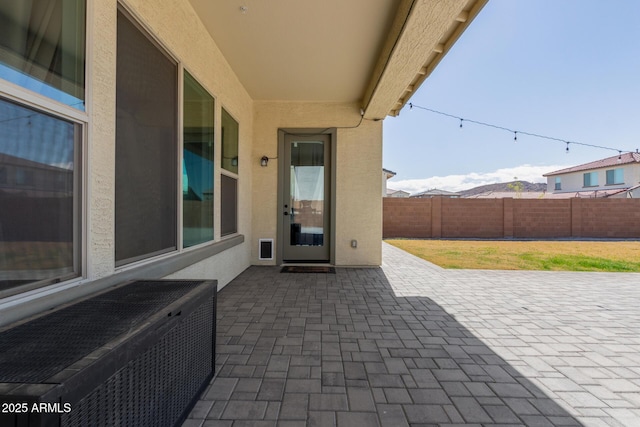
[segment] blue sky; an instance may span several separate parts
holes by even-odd
[[[411,99],[411,103],[460,117],[527,132],[573,141],[631,151],[640,147],[640,0],[490,0],[434,71]],[[514,177],[544,183],[543,173],[615,155],[618,152],[573,145],[566,154],[566,144],[522,135],[515,142],[513,133],[468,123],[461,128],[458,120],[407,106],[396,116],[384,120],[384,167],[398,173],[387,186],[412,192],[435,188],[459,190],[487,183],[510,181]]]

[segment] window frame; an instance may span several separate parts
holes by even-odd
[[[129,21],[162,55],[175,64],[176,73],[175,78],[176,87],[175,100],[175,135],[173,151],[175,158],[175,170],[174,181],[176,186],[173,195],[175,199],[174,207],[176,214],[174,218],[175,225],[173,231],[175,238],[174,247],[161,249],[153,252],[117,261],[114,250],[114,273],[150,262],[167,256],[171,256],[181,252],[182,238],[181,225],[182,217],[181,213],[182,205],[180,199],[182,195],[177,192],[181,190],[182,179],[181,174],[181,163],[182,137],[181,133],[182,119],[182,86],[183,82],[182,75],[182,63],[145,23],[139,16],[125,5],[118,1],[117,12]],[[116,210],[114,206],[114,247],[117,235],[115,231],[116,217]],[[114,161],[114,168],[117,161],[117,155]]]
[[[87,113],[4,80],[0,79],[0,99],[34,110],[38,113],[52,116],[56,119],[66,121],[71,123],[79,128],[74,139],[73,199],[72,215],[73,272],[54,277],[23,284],[0,291],[0,299],[56,284],[82,280],[85,276],[86,268],[86,247],[87,243],[86,228],[86,218],[87,180],[86,173],[87,155],[86,142],[88,138],[89,119]]]
[[[87,266],[87,222],[88,178],[87,174],[88,154],[88,141],[90,129],[89,111],[92,100],[92,93],[90,89],[92,84],[91,65],[89,48],[91,44],[92,32],[87,24],[87,18],[92,7],[92,1],[86,0],[84,4],[83,36],[84,40],[82,69],[84,74],[84,86],[83,90],[84,100],[83,108],[75,108],[57,99],[0,77],[0,98],[26,108],[32,109],[41,114],[49,115],[59,120],[67,121],[79,128],[75,134],[73,159],[74,163],[73,178],[72,226],[73,264],[73,272],[55,277],[36,281],[13,287],[0,291],[0,299],[59,284],[65,284],[79,282],[86,278]]]
[[[597,187],[599,186],[599,176],[597,171],[590,171],[592,172],[587,172],[583,173],[583,186],[584,188]],[[595,184],[594,181],[594,177],[595,179]],[[587,176],[589,177],[587,180]]]
[[[239,223],[238,218],[239,208],[240,168],[240,143],[241,127],[240,122],[224,105],[220,105],[220,159],[219,168],[221,176],[219,180],[220,196],[219,212],[220,218],[220,238],[226,238],[239,234]],[[237,125],[237,149],[238,157],[237,172],[230,171],[222,166],[223,158],[223,153],[222,153],[224,141],[223,142],[224,133],[222,129],[223,123],[222,117],[225,112]],[[235,231],[223,232],[222,220],[224,209],[222,197],[222,175],[235,180]]]
[[[24,101],[32,102],[40,108],[46,106],[48,112],[52,114],[57,115],[61,111],[68,115],[84,122],[86,127],[88,124],[88,108],[91,98],[90,62],[89,49],[91,38],[91,32],[88,25],[88,17],[93,6],[91,0],[82,0],[84,9],[83,26],[82,30],[84,34],[83,64],[82,68],[84,85],[83,92],[82,107],[78,108],[53,97],[48,96],[42,91],[34,90],[20,84],[0,78],[0,95],[12,94],[12,96],[17,96],[16,101],[25,105],[29,105]],[[16,73],[25,74],[28,80],[36,82],[37,85],[50,86],[54,92],[63,92],[72,97],[74,96],[41,80],[29,74],[14,70]]]
[[[620,185],[624,184],[624,168],[619,167],[621,168],[615,168],[606,170],[605,174],[606,178],[606,184],[604,185]],[[616,176],[616,172],[619,172],[619,176]],[[609,177],[611,176],[612,178],[611,183]],[[619,181],[616,179],[618,177]]]
[[[563,189],[562,188],[562,182],[561,177],[555,177],[554,190],[554,191]]]
[[[219,191],[216,191],[219,181],[217,172],[219,168],[215,161],[218,153],[217,149],[221,126],[216,119],[219,106],[217,97],[206,88],[192,71],[179,62],[179,76],[180,80],[179,85],[179,128],[182,132],[179,132],[178,157],[179,166],[178,201],[179,205],[178,212],[178,230],[179,252],[187,251],[213,244],[219,240],[216,237],[217,230],[216,225],[216,214],[219,210],[216,201]],[[184,81],[185,73],[188,73],[191,77],[213,100],[213,160],[212,164],[213,196],[212,226],[213,230],[213,235],[212,239],[189,246],[185,246],[184,241],[184,223],[183,176],[182,170],[184,157],[184,132],[185,128],[184,121]]]

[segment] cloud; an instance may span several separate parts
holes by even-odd
[[[435,188],[448,191],[461,191],[482,185],[489,184],[514,181],[514,177],[520,180],[538,183],[545,183],[546,179],[543,174],[562,169],[571,166],[563,165],[534,166],[526,165],[500,169],[492,172],[482,173],[471,173],[463,175],[458,175],[438,176],[422,179],[399,180],[395,181],[393,179],[388,181],[387,187],[397,190],[403,190],[412,194],[423,191]]]

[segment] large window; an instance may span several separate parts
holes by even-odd
[[[177,64],[172,60],[133,23],[119,10],[117,26],[116,118],[115,247],[116,266],[177,249],[177,99]]]
[[[606,173],[606,185],[624,184],[624,170],[621,168],[617,168],[615,169],[607,170]]]
[[[85,90],[85,0],[0,0],[0,80],[22,87],[12,92],[12,100],[0,96],[0,297],[76,277],[81,274],[81,159]],[[35,92],[79,110],[72,119],[54,103],[48,103],[46,114],[38,97],[29,97],[23,89]],[[30,101],[15,101],[27,97]]]
[[[80,148],[83,127],[79,124],[0,98],[0,296],[9,289],[20,287],[24,285],[45,284],[78,276],[80,272],[79,260]]]
[[[223,173],[221,177],[221,235],[225,235],[232,234],[237,232],[237,184],[238,164],[239,142],[239,125],[224,108],[222,111],[222,163]]]
[[[182,185],[183,201],[183,246],[187,247],[213,240],[213,213],[214,133],[214,99],[186,70],[184,74],[183,109],[184,137]]]
[[[85,49],[85,0],[2,0],[0,4],[0,78],[79,109],[84,111]]]
[[[588,173],[584,173],[583,176],[583,186],[586,187],[593,187],[598,186],[598,173],[596,172],[590,172]]]

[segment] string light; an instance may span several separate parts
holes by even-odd
[[[628,151],[616,148],[573,141],[568,141],[564,139],[552,137],[534,133],[511,129],[505,127],[461,117],[425,107],[409,103],[410,111],[414,108],[423,110],[448,117],[456,119],[460,121],[460,128],[462,128],[462,122],[465,121],[479,125],[509,132],[514,134],[514,140],[517,144],[517,138],[518,134],[553,141],[561,142],[566,144],[566,153],[569,153],[569,144],[573,144],[582,146],[607,150],[612,151],[617,151],[619,154],[619,158],[621,161],[621,154]]]

